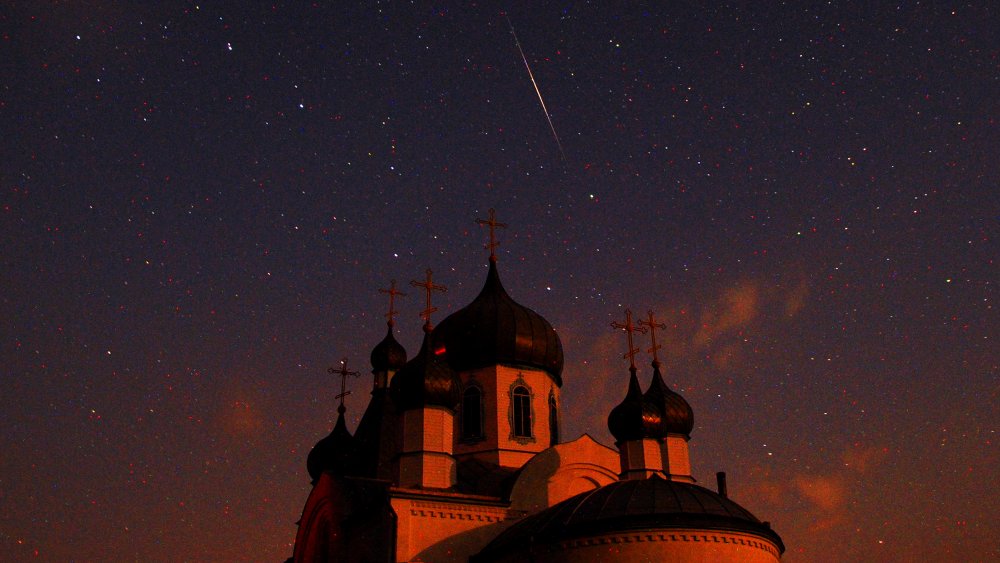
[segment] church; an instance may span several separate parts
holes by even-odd
[[[613,448],[585,435],[566,441],[561,433],[564,356],[559,335],[544,317],[513,299],[501,282],[495,251],[494,227],[501,226],[490,209],[490,219],[478,221],[490,227],[489,262],[484,287],[472,302],[432,326],[432,294],[441,289],[428,269],[425,280],[410,283],[426,292],[422,345],[412,359],[394,337],[394,284],[384,292],[390,296],[387,334],[371,351],[372,396],[353,436],[346,427],[343,397],[348,365],[332,371],[342,377],[342,394],[335,428],[308,453],[307,467],[313,486],[302,511],[291,561],[300,562],[497,562],[778,561],[785,550],[780,536],[726,494],[725,475],[720,472],[715,490],[695,484],[687,445],[695,421],[690,403],[664,383],[657,358],[656,329],[664,327],[652,315],[634,322],[628,310],[624,322],[612,325],[626,334],[629,374],[621,402],[608,413],[608,427],[616,442]],[[634,335],[649,333],[652,371],[644,386],[638,375]]]

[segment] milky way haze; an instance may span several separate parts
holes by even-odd
[[[368,353],[384,334],[390,279],[410,295],[396,298],[398,338],[412,356],[420,345],[422,296],[407,284],[430,268],[448,291],[435,297],[437,321],[471,301],[486,280],[488,231],[475,221],[497,210],[499,273],[513,298],[549,319],[566,347],[564,438],[587,432],[608,445],[607,412],[625,396],[628,375],[624,339],[609,323],[654,310],[666,381],[695,409],[691,459],[698,482],[711,485],[716,470],[729,472],[729,494],[782,534],[788,561],[999,559],[997,508],[1000,322],[997,309],[1000,206],[1000,19],[995,5],[930,3],[699,7],[695,1],[645,8],[577,2],[437,5],[320,2],[315,4],[15,2],[0,9],[0,280],[0,560],[282,560],[288,556],[309,486],[305,455],[332,428],[341,381],[326,372],[345,355],[363,377],[349,381],[348,424],[353,431],[368,399]],[[648,354],[638,358],[640,380],[651,375]]]

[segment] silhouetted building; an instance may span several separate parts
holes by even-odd
[[[646,392],[642,391],[633,359],[625,398],[607,417],[617,448],[602,445],[588,435],[561,443],[563,352],[559,336],[542,316],[513,300],[501,284],[495,256],[491,256],[485,286],[472,302],[433,328],[430,323],[432,280],[419,284],[429,293],[422,347],[411,360],[394,337],[391,303],[388,334],[371,352],[374,383],[371,399],[353,437],[346,428],[342,403],[334,431],[316,444],[307,461],[314,485],[303,510],[294,548],[294,561],[396,562],[635,561],[777,561],[784,549],[779,535],[726,495],[724,476],[720,474],[718,493],[697,485],[693,477],[687,448],[694,417],[690,405],[664,383],[656,359]],[[629,334],[629,358],[635,358],[630,336],[637,330],[629,317],[622,327]],[[657,326],[651,316],[647,324],[653,332]]]

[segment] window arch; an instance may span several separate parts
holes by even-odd
[[[528,438],[532,437],[531,393],[526,386],[518,385],[511,391],[512,409],[512,435],[515,437]]]
[[[461,413],[462,431],[462,440],[478,440],[484,438],[483,423],[483,409],[482,390],[476,385],[470,385],[464,391],[463,396]]]

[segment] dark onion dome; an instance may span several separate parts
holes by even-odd
[[[557,385],[562,386],[561,375],[564,363],[561,341],[549,322],[532,310],[519,304],[512,299],[501,284],[495,261],[491,260],[485,285],[478,296],[466,307],[448,316],[435,330],[442,338],[447,348],[448,361],[456,371],[464,371],[500,364],[529,367],[543,370],[549,373]]]
[[[356,464],[358,448],[355,438],[347,431],[344,415],[345,409],[342,404],[338,409],[338,419],[331,433],[319,441],[312,449],[307,457],[307,470],[313,481],[315,483],[323,472],[329,472],[339,475],[344,475],[351,472]]]
[[[629,387],[626,396],[622,402],[612,409],[608,417],[608,426],[617,443],[648,438],[661,438],[663,434],[661,427],[661,414],[655,405],[644,399],[634,368],[630,368]]]
[[[432,334],[426,331],[421,348],[417,355],[404,365],[397,373],[390,384],[390,389],[401,411],[430,406],[444,407],[454,410],[461,400],[461,383],[456,372],[450,368],[445,358],[444,346],[432,346]]]
[[[663,413],[662,426],[663,435],[670,434],[682,434],[689,437],[694,424],[693,410],[687,401],[680,395],[669,388],[663,380],[659,367],[659,362],[653,361],[654,374],[649,388],[644,395],[645,400],[655,406]]]
[[[784,546],[778,534],[748,511],[733,501],[705,488],[689,483],[670,481],[655,476],[648,479],[618,481],[567,499],[520,521],[500,534],[471,560],[475,562],[485,562],[509,555],[542,549],[560,542],[619,532],[680,529],[748,533],[772,542],[783,552]],[[533,551],[535,555],[544,555],[543,551]]]
[[[406,362],[407,358],[405,348],[395,340],[393,333],[393,324],[389,322],[386,336],[373,348],[370,357],[371,364],[374,372],[383,372],[391,370],[399,370]]]

